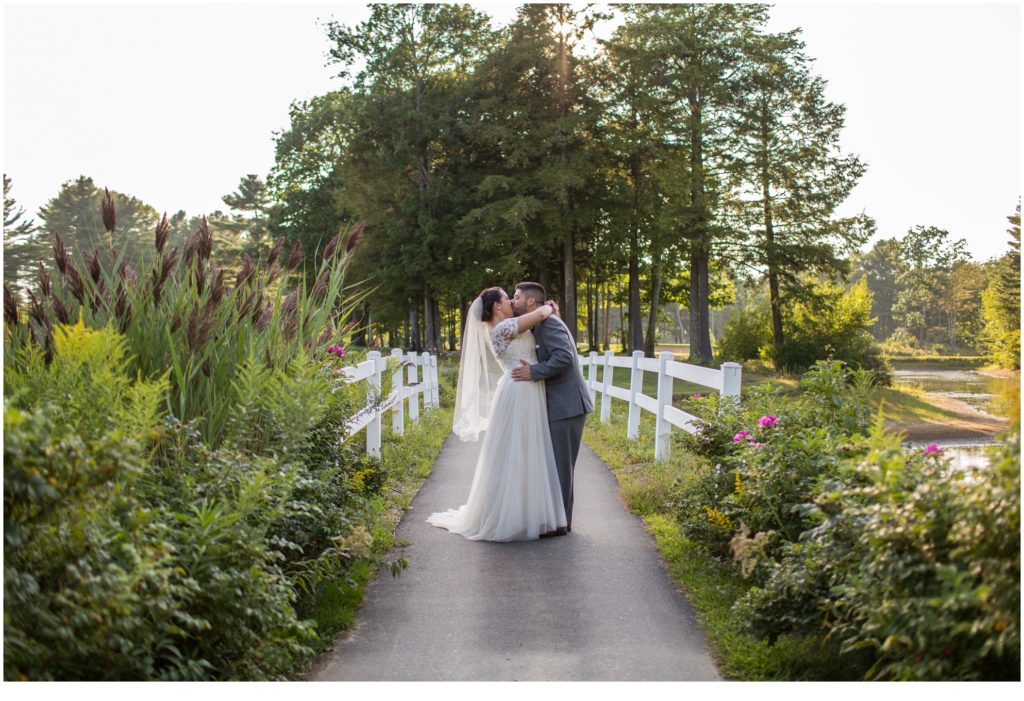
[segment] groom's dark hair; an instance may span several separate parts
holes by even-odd
[[[521,282],[516,287],[516,289],[521,291],[524,296],[534,299],[541,306],[546,300],[546,295],[544,287],[538,283],[532,282]]]

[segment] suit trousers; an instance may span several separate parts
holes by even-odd
[[[579,452],[586,420],[586,414],[549,422],[550,431],[559,480],[562,492],[563,503],[566,513],[567,525],[571,527],[572,522],[574,466]]]

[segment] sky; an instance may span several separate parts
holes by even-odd
[[[365,4],[142,3],[49,5],[5,3],[3,15],[3,171],[13,180],[12,195],[31,217],[57,193],[62,183],[86,174],[103,186],[136,196],[162,212],[184,209],[191,215],[226,209],[220,197],[235,190],[245,173],[267,176],[274,159],[273,134],[287,128],[289,105],[340,86],[326,60],[328,44],[322,23],[332,18],[353,25],[369,16]],[[968,242],[968,249],[979,262],[1006,251],[1008,221],[1019,199],[1021,176],[1020,73],[1021,7],[1016,3],[977,4],[933,3],[779,3],[772,8],[769,31],[801,28],[807,54],[815,59],[815,72],[828,79],[827,97],[848,108],[842,148],[861,156],[869,169],[837,214],[867,213],[877,221],[878,238],[900,236],[913,226],[937,226]],[[502,24],[512,17],[517,3],[474,3]]]

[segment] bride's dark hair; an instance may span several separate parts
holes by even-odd
[[[493,308],[496,303],[500,304],[503,294],[502,288],[498,287],[492,287],[484,290],[480,295],[482,303],[481,320],[488,323],[493,317]]]

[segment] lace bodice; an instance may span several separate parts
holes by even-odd
[[[525,360],[531,364],[537,363],[537,359],[533,334],[528,331],[522,334],[518,334],[518,319],[509,317],[496,325],[491,332],[491,338],[494,350],[504,370],[509,371],[520,366],[521,360]]]

